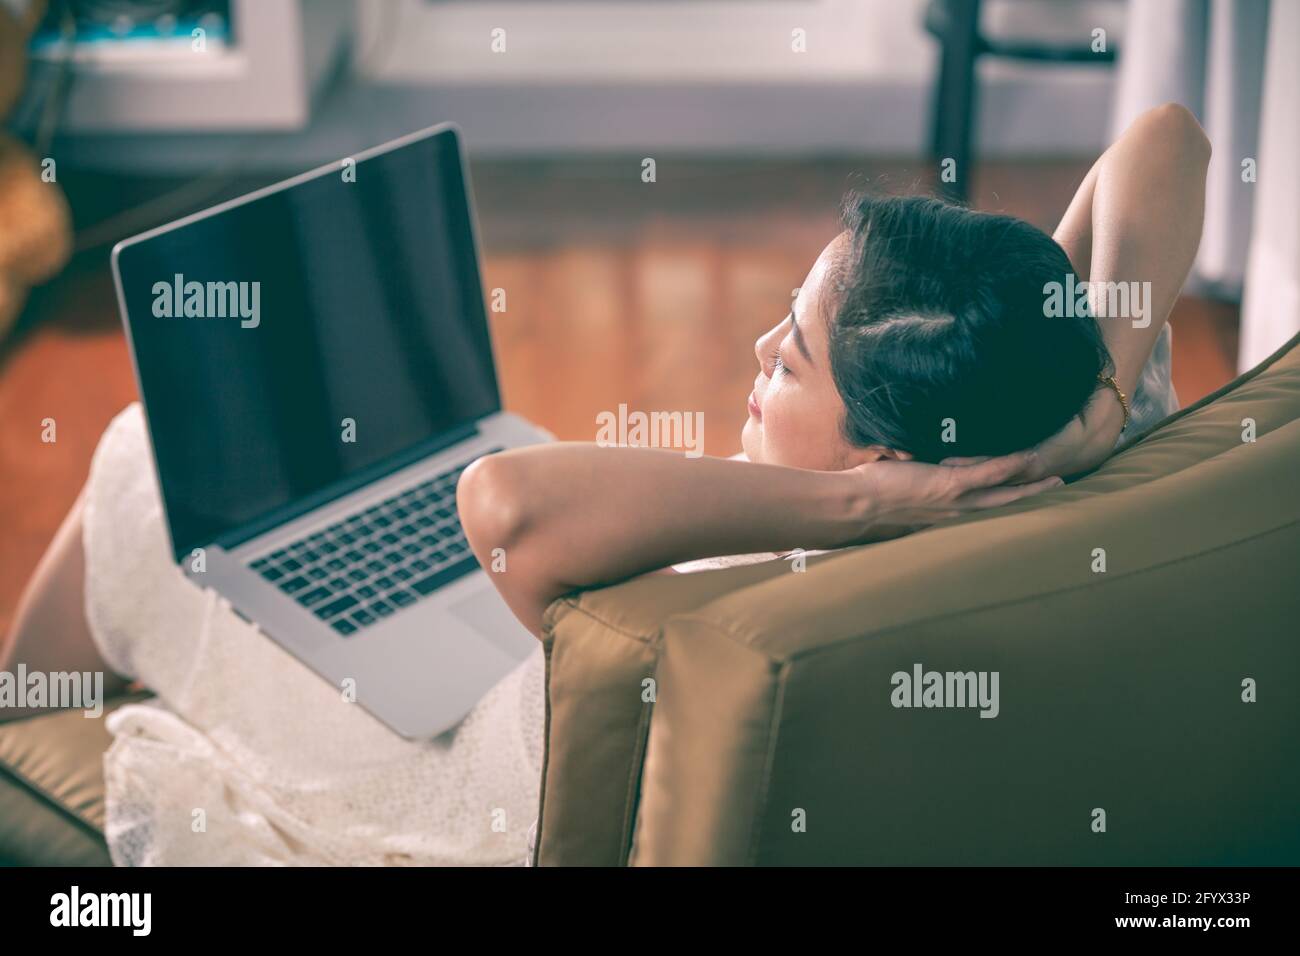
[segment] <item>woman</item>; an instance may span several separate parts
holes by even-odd
[[[825,247],[786,318],[755,343],[759,369],[742,438],[747,460],[691,459],[669,452],[559,442],[482,458],[464,473],[459,490],[460,515],[481,564],[504,547],[508,571],[490,576],[520,620],[538,634],[546,605],[567,592],[645,573],[677,573],[690,560],[728,554],[755,561],[792,548],[832,548],[897,535],[949,517],[1035,494],[1101,462],[1125,433],[1135,433],[1173,410],[1165,320],[1190,267],[1199,239],[1208,144],[1195,120],[1179,106],[1146,113],[1093,165],[1052,239],[1023,222],[918,199],[849,199],[845,231]],[[522,858],[537,796],[543,692],[539,653],[496,687],[455,731],[427,743],[399,739],[236,617],[214,594],[194,588],[169,561],[139,408],[118,417],[101,442],[85,489],[26,590],[0,668],[25,663],[29,670],[111,670],[153,689],[156,702],[124,706],[109,718],[115,741],[105,758],[108,842],[119,863],[496,863]],[[1048,300],[1086,274],[1092,283],[1145,282],[1140,312],[1096,320],[1085,314],[1053,315]]]
[[[700,557],[795,548],[831,548],[883,538],[970,510],[1009,502],[1100,463],[1125,431],[1133,434],[1174,410],[1166,321],[1199,244],[1209,143],[1190,112],[1171,104],[1146,113],[1098,160],[1081,185],[1052,240],[1024,222],[914,198],[880,201],[853,196],[846,205],[846,231],[824,248],[787,317],[755,343],[759,369],[742,438],[748,463],[570,443],[516,449],[479,460],[463,474],[459,497],[462,522],[481,563],[502,547],[509,571],[491,578],[521,621],[538,634],[545,608],[560,595]],[[1084,315],[1046,317],[1052,292],[1076,287],[1075,273],[1095,284],[1141,282],[1127,314],[1097,320]],[[1032,455],[979,460],[1035,445],[1051,437]]]

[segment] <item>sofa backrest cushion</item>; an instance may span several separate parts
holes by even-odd
[[[1300,462],[1300,351],[1293,340],[1267,363],[1171,418],[1082,480],[1018,504],[905,538],[810,559],[804,575],[781,562],[679,577],[659,576],[562,599],[547,613],[548,743],[537,859],[540,863],[881,861],[919,858],[882,837],[892,832],[879,815],[856,831],[846,815],[865,793],[881,794],[884,807],[905,807],[904,799],[936,806],[936,819],[949,820],[948,861],[957,847],[997,857],[994,842],[971,838],[970,813],[938,813],[958,798],[937,790],[899,748],[929,740],[947,759],[1005,760],[1036,806],[1059,808],[1068,792],[1087,802],[1078,773],[1048,772],[1046,783],[1034,787],[1036,759],[1109,768],[1112,776],[1133,766],[1123,745],[1109,764],[1099,748],[1143,727],[1201,726],[1194,714],[1220,722],[1211,737],[1219,750],[1241,729],[1242,703],[1229,686],[1217,704],[1206,703],[1212,673],[1234,683],[1252,675],[1285,673],[1287,646],[1277,631],[1295,620],[1296,466]],[[879,682],[917,662],[947,670],[1002,670],[1020,705],[1005,707],[998,719],[902,726]],[[808,787],[802,803],[821,802],[819,837],[790,842],[790,814],[799,809],[798,780]],[[1021,835],[1035,835],[1042,846],[1082,853],[1082,847],[1047,839],[1052,821],[1041,815]],[[1163,694],[1192,694],[1200,710],[1159,709]],[[962,806],[1011,824],[992,796]],[[1225,657],[1226,635],[1247,630],[1239,658]],[[1204,768],[1206,785],[1246,766]],[[1243,442],[1244,419],[1252,420],[1257,441]],[[1105,549],[1106,572],[1094,572],[1097,548]],[[1258,806],[1261,827],[1277,818]],[[1179,777],[1167,761],[1150,765]],[[830,781],[841,778],[844,806]]]

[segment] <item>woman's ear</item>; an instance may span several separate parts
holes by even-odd
[[[888,448],[881,446],[872,446],[879,454],[878,460],[912,461],[914,457],[912,453],[903,450]]]
[[[844,466],[845,470],[869,463],[888,460],[903,461],[910,461],[914,457],[911,452],[889,448],[882,445],[875,444],[863,447],[855,447],[849,448],[844,456]]]

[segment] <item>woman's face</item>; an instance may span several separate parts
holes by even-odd
[[[885,457],[909,457],[877,446],[862,448],[851,445],[841,433],[845,409],[830,369],[828,328],[822,310],[835,301],[834,292],[826,284],[835,281],[833,265],[847,247],[849,233],[843,232],[823,250],[802,285],[789,315],[754,343],[760,369],[749,402],[750,416],[742,431],[742,446],[750,461],[815,470],[842,470]]]

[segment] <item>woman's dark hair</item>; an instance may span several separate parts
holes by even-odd
[[[845,197],[842,211],[851,246],[831,270],[833,314],[828,317],[832,374],[847,410],[843,426],[847,440],[858,446],[877,444],[909,452],[919,460],[934,462],[950,456],[999,455],[1030,447],[1061,429],[1085,406],[1110,360],[1094,317],[1047,317],[1045,305],[1051,282],[1072,298],[1067,282],[1074,272],[1066,253],[1052,238],[1030,224],[1008,216],[976,212],[926,197],[877,198],[854,192]]]

